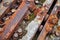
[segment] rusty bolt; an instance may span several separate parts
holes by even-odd
[[[22,35],[22,29],[20,28],[17,30],[19,35]]]
[[[11,12],[15,12],[16,10],[17,9],[12,9]]]
[[[14,33],[14,37],[18,37],[18,33]]]

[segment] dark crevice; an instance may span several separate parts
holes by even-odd
[[[49,16],[54,7],[57,1],[58,0],[54,0],[48,12]]]
[[[60,19],[60,11],[58,11],[57,17]]]
[[[47,13],[48,15],[50,15],[57,1],[57,0],[54,0],[51,6]],[[40,33],[39,29],[36,34],[37,34],[37,38],[36,35],[34,36],[33,40],[35,40],[36,39],[37,40],[38,37]],[[41,25],[43,25],[44,26],[48,18],[45,20],[45,17],[42,22]],[[49,16],[48,16],[49,17]],[[36,38],[35,37],[36,37]],[[34,38],[35,38],[35,39]]]
[[[37,31],[35,35],[32,40],[37,40],[38,37],[40,33],[40,31]],[[37,34],[37,35],[36,36],[36,34]]]
[[[47,13],[49,15],[50,15],[57,1],[58,0],[54,0],[50,8]],[[45,17],[43,21],[42,22],[43,27],[44,26],[48,18],[45,20]]]

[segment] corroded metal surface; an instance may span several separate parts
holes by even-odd
[[[11,1],[7,0],[8,1],[4,0],[0,3],[0,8],[1,6],[0,11],[0,40],[32,40],[35,35],[39,35],[35,33],[38,31],[41,32],[39,36],[36,40],[45,40],[45,37],[47,39],[48,35],[47,37],[48,32],[49,34],[51,30],[53,31],[52,28],[55,27],[56,24],[58,23],[58,25],[60,25],[58,21],[58,18],[60,18],[59,16],[60,14],[59,15],[60,11],[60,7],[59,2],[60,4],[59,0],[58,1],[58,2],[56,0],[47,0],[42,4],[44,5],[40,4],[39,5],[39,0],[34,1],[36,0],[9,0]],[[60,26],[59,26],[55,29],[55,36],[56,34],[58,37],[60,32],[57,30],[60,30]],[[42,7],[37,7],[37,4],[40,6]],[[40,27],[40,31],[38,30]],[[55,5],[56,2],[58,3],[56,4]]]
[[[54,7],[54,8],[49,17],[46,23],[45,24],[45,25],[40,34],[38,38],[38,40],[45,40],[46,35],[51,31],[53,27],[57,24],[58,20],[57,13],[58,15],[57,7]],[[55,19],[54,20],[54,18],[55,18]],[[53,21],[54,21],[54,22],[53,23]]]
[[[11,3],[15,0],[9,0],[11,1],[7,0],[3,0],[1,4],[0,2],[0,16],[10,7],[8,6],[12,4]]]
[[[5,27],[4,31],[3,31],[1,36],[0,34],[0,40],[6,40],[12,35],[11,32],[12,34],[14,30],[19,22],[21,22],[22,18],[23,17],[25,13],[28,9],[29,4],[24,2],[23,1],[15,13],[10,17],[9,21],[7,21],[7,24],[3,27]],[[24,11],[24,12],[23,13],[23,11]]]
[[[46,7],[44,7],[40,8],[40,11],[38,11],[36,17],[33,21],[29,23],[25,30],[27,30],[28,31],[26,35],[24,36],[23,37],[21,40],[32,40],[33,37],[41,24],[48,11],[52,3],[51,3],[48,8]],[[53,2],[53,1],[52,0],[52,2]],[[46,8],[47,8],[47,9],[46,10]],[[38,10],[39,10],[39,9],[38,8]]]

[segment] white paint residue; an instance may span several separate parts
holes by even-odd
[[[27,30],[28,30],[27,34],[21,39],[23,40],[31,40],[32,36],[33,37],[37,30],[39,26],[38,19],[36,22],[36,19],[34,20],[30,23],[29,24],[26,29]]]

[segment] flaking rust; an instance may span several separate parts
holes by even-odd
[[[54,37],[52,36],[53,32],[55,37],[55,34],[57,38],[58,37],[60,36],[60,30],[59,32],[60,28],[60,0],[46,0],[44,1],[46,2],[42,3],[38,0],[0,0],[0,40],[34,40],[32,39],[37,40],[50,40],[51,38],[54,39]],[[34,35],[38,35],[38,36],[36,39],[33,37],[37,37]],[[50,39],[46,39],[49,37],[50,37]],[[38,30],[40,33],[38,34]]]
[[[23,36],[22,40],[32,40],[32,38],[33,38],[35,34],[42,22],[48,11],[52,3],[48,6],[48,9],[46,4],[45,8],[43,5],[42,8],[39,8],[36,14],[37,14],[34,20],[31,21],[28,25],[25,30],[27,30],[27,34],[24,36]],[[35,9],[34,13],[36,11]],[[52,2],[53,2],[53,1],[52,0]],[[39,12],[39,10],[40,10],[40,11]],[[32,28],[32,26],[33,26],[33,27]],[[30,31],[30,29],[31,29],[31,30]]]
[[[52,31],[53,27],[58,23],[58,18],[59,20],[58,16],[57,18],[58,10],[57,8],[59,7],[54,7],[54,10],[53,8],[52,12],[49,17],[46,23],[45,24],[44,28],[42,30],[37,40],[45,40],[46,37],[49,32]],[[57,3],[56,6],[58,6]],[[55,11],[55,9],[56,9],[56,10]]]
[[[10,16],[10,19],[8,21],[5,21],[6,24],[3,26],[3,32],[0,34],[0,40],[8,40],[8,38],[10,38],[10,36],[12,35],[13,32],[13,33],[18,23],[20,22],[25,14],[25,13],[28,9],[29,4],[26,3],[26,2],[22,2],[21,5],[20,4],[16,12],[12,16]],[[21,14],[22,12],[23,14]],[[19,13],[17,14],[17,13]],[[19,17],[19,16],[21,16]],[[23,12],[24,11],[24,12]],[[21,17],[21,18],[20,18]],[[18,18],[18,19],[17,18]],[[16,20],[17,19],[17,20]],[[2,35],[1,35],[2,34]]]

